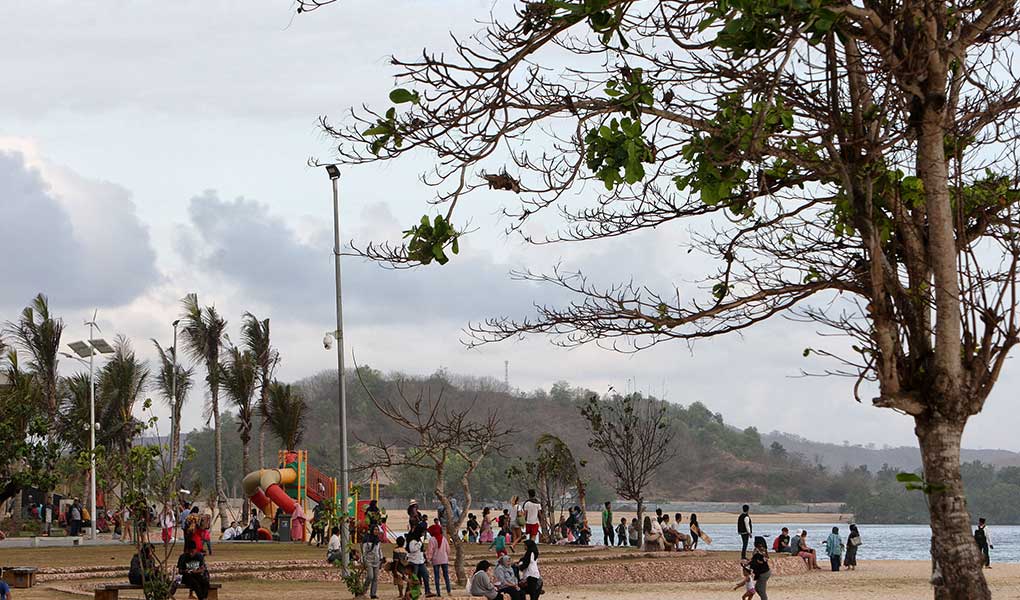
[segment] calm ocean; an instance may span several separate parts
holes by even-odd
[[[928,560],[931,533],[929,526],[913,525],[900,525],[858,524],[863,543],[858,552],[858,560]],[[991,552],[991,561],[1020,563],[1020,526],[990,526],[988,530],[994,548]],[[714,550],[740,550],[740,539],[735,530],[735,525],[714,525],[706,524],[701,526],[713,539],[713,544],[704,548]],[[838,526],[845,543],[848,528],[846,524],[807,524],[787,523],[791,532],[807,529],[809,546],[818,549],[820,556],[824,555],[825,546],[820,543],[827,537],[833,526]],[[755,524],[755,535],[767,535],[770,547],[773,539],[783,525]],[[601,545],[603,540],[601,527],[596,525],[593,529],[593,543]]]

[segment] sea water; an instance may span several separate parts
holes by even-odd
[[[863,543],[858,549],[858,560],[930,560],[931,529],[925,525],[858,524]],[[808,545],[817,550],[820,562],[825,559],[825,547],[822,543],[828,536],[834,526],[839,527],[839,532],[845,544],[849,530],[846,523],[834,524],[800,524],[793,522],[782,524],[754,524],[755,535],[767,535],[770,550],[774,538],[783,526],[788,527],[792,535],[802,530],[808,530]],[[1005,562],[1020,563],[1020,526],[996,526],[988,525],[987,532],[994,548],[990,553],[992,562]],[[699,544],[699,548],[711,550],[741,550],[741,540],[736,532],[735,519],[733,524],[702,524],[701,529],[714,539],[712,545]],[[603,541],[602,530],[599,525],[593,528],[592,544],[601,545]],[[682,530],[686,531],[686,521]]]

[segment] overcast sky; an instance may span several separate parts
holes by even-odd
[[[322,349],[323,332],[334,329],[331,195],[326,174],[306,167],[308,156],[330,157],[330,144],[315,126],[319,115],[339,116],[352,105],[383,103],[393,84],[387,56],[449,47],[448,29],[470,34],[493,6],[477,0],[389,1],[348,0],[309,15],[295,16],[287,0],[138,2],[82,1],[74,2],[9,2],[0,10],[0,66],[5,92],[0,98],[0,235],[7,256],[0,263],[0,320],[12,319],[38,290],[47,293],[56,312],[65,318],[67,341],[84,337],[83,319],[96,307],[107,338],[119,332],[131,338],[142,356],[152,358],[151,337],[168,345],[180,298],[192,291],[227,315],[234,340],[240,315],[246,310],[273,321],[273,336],[284,357],[279,376],[290,381],[335,366],[335,355]],[[503,377],[504,360],[510,361],[511,384],[522,389],[544,388],[561,379],[596,390],[637,389],[685,404],[700,400],[735,425],[783,431],[835,443],[915,444],[910,419],[854,402],[847,380],[795,378],[801,369],[819,366],[801,356],[805,347],[819,344],[812,327],[780,320],[744,334],[688,346],[673,343],[627,357],[591,347],[563,350],[540,338],[468,350],[460,342],[465,324],[489,315],[526,315],[533,302],[559,302],[560,293],[509,280],[507,271],[526,266],[541,270],[556,263],[595,270],[606,284],[631,277],[659,286],[698,276],[700,266],[681,249],[682,231],[665,228],[614,245],[529,248],[503,235],[498,213],[506,195],[475,195],[464,213],[480,231],[462,243],[462,255],[448,265],[411,272],[386,271],[350,258],[344,263],[345,309],[348,342],[360,362],[383,370],[425,374],[442,367],[465,374]],[[341,182],[344,238],[393,239],[419,216],[430,193],[416,181],[427,161],[348,169]],[[1020,374],[1011,363],[985,411],[971,422],[964,442],[971,447],[1019,449],[1015,405]],[[198,391],[185,428],[201,425]]]

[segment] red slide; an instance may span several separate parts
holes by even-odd
[[[286,494],[286,493],[279,485],[273,484],[268,487],[265,492],[269,499],[285,512],[288,514],[292,514],[297,506],[297,504],[295,500]]]

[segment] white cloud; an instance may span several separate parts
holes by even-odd
[[[7,258],[0,262],[0,280],[5,285],[0,305],[10,307],[25,303],[39,291],[45,291],[66,306],[78,307],[98,304],[125,305],[158,280],[153,250],[146,227],[138,220],[130,193],[118,185],[86,179],[66,168],[32,157],[30,162],[21,151],[0,149],[0,206],[4,210],[0,223],[0,239],[10,252]]]

